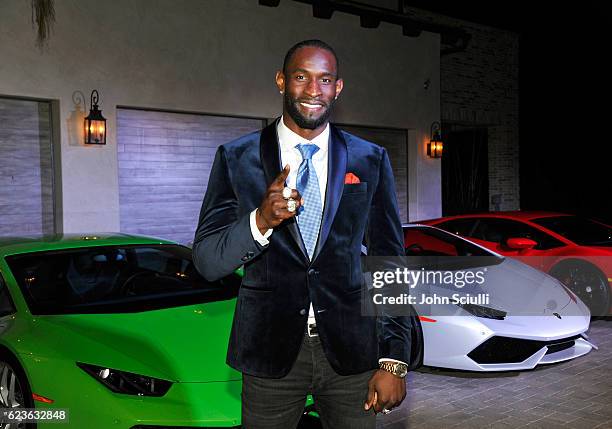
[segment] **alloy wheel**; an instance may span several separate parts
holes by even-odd
[[[24,393],[17,374],[7,362],[0,361],[0,409],[5,410],[12,408],[24,407]],[[6,422],[0,413],[0,429],[26,429],[26,422],[21,422],[17,423],[13,422]]]

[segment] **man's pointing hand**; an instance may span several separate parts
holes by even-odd
[[[303,204],[303,199],[297,190],[292,188],[291,197],[296,203],[296,208],[294,212],[287,211],[288,201],[284,199],[282,193],[285,186],[285,182],[290,172],[290,166],[287,164],[278,176],[274,180],[267,189],[266,194],[256,213],[256,222],[259,230],[263,234],[268,230],[276,227],[285,220],[295,216],[299,209]]]

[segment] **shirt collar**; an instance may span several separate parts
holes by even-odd
[[[293,149],[298,144],[304,143],[309,144],[315,144],[320,148],[320,152],[322,153],[326,152],[329,144],[330,127],[328,123],[322,133],[320,134],[312,140],[308,140],[300,136],[285,125],[282,115],[277,125],[277,132],[281,149],[282,150]]]

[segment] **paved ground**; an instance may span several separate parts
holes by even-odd
[[[378,417],[377,427],[385,429],[416,428],[422,429],[455,428],[490,428],[494,429],[525,428],[612,428],[612,321],[592,321],[589,336],[600,348],[580,358],[567,362],[539,367],[534,370],[519,372],[486,374],[423,368],[407,376],[408,394],[401,406],[388,415]]]

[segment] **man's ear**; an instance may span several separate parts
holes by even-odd
[[[343,89],[343,79],[340,78],[336,80],[336,97],[338,97],[342,91]]]
[[[285,77],[283,72],[282,71],[278,71],[276,72],[275,81],[278,88],[281,93],[284,93],[285,89]]]

